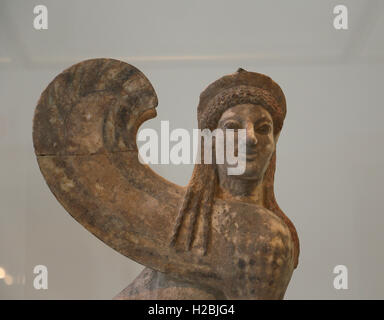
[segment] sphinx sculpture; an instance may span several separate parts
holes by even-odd
[[[185,187],[178,186],[157,175],[146,165],[139,162],[135,135],[143,122],[156,116],[157,96],[148,79],[136,68],[124,62],[111,59],[92,59],[74,65],[57,76],[43,92],[36,108],[33,125],[33,140],[39,167],[51,191],[67,211],[89,231],[113,249],[146,267],[143,271],[116,299],[283,299],[292,274],[298,263],[299,243],[295,227],[277,205],[274,194],[274,176],[276,160],[276,144],[286,113],[285,97],[279,86],[267,76],[239,69],[236,73],[222,77],[207,87],[201,95],[198,110],[198,125],[200,129],[228,128],[233,129],[247,129],[247,155],[245,173],[239,176],[227,176],[225,164],[196,164],[189,184]]]

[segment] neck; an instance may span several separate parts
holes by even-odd
[[[218,196],[223,199],[230,200],[235,200],[245,202],[254,203],[262,206],[262,180],[253,180],[243,179],[226,176],[224,177],[219,177],[219,185]]]

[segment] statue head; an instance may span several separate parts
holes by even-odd
[[[221,185],[227,189],[230,194],[237,194],[248,191],[243,188],[236,190],[236,184],[230,181],[243,180],[251,182],[255,185],[262,182],[265,173],[275,149],[275,141],[277,140],[273,133],[273,120],[269,112],[260,105],[246,103],[234,106],[224,111],[219,120],[218,124],[218,128],[226,132],[230,130],[234,137],[233,151],[239,162],[245,162],[242,164],[244,169],[242,173],[237,175],[228,175],[228,168],[234,166],[228,163],[226,156],[223,163],[216,163],[216,167]],[[224,148],[229,146],[226,140],[226,134],[224,134],[224,143],[215,145],[216,151],[225,152]],[[240,139],[238,133],[242,128],[246,133],[244,141]],[[241,150],[245,150],[245,159],[239,158],[239,146]],[[242,144],[245,148],[241,149]]]
[[[236,73],[222,77],[207,87],[200,96],[200,101],[198,107],[198,125],[200,130],[207,129],[212,131],[218,128],[223,129],[233,129],[235,133],[235,146],[238,146],[236,133],[237,129],[246,129],[246,148],[245,169],[242,175],[227,175],[228,165],[225,160],[223,164],[207,163],[196,164],[175,224],[174,233],[171,240],[172,245],[176,244],[181,226],[185,221],[184,216],[188,213],[192,216],[189,220],[187,239],[185,246],[186,250],[190,250],[194,241],[194,228],[198,215],[202,219],[204,227],[203,251],[205,255],[208,249],[210,228],[210,217],[215,199],[220,197],[230,201],[229,195],[234,197],[238,196],[246,201],[256,197],[257,203],[279,216],[290,228],[293,239],[298,249],[298,240],[295,228],[278,206],[275,199],[273,186],[276,158],[276,145],[286,113],[286,106],[285,97],[279,85],[266,75],[239,69]]]

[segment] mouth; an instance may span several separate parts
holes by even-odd
[[[256,152],[251,152],[246,154],[246,159],[249,160],[254,160],[258,157],[258,153]]]

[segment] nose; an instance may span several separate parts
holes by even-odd
[[[256,136],[255,133],[253,123],[248,123],[246,127],[246,140],[247,146],[254,146],[256,145],[258,141]]]

